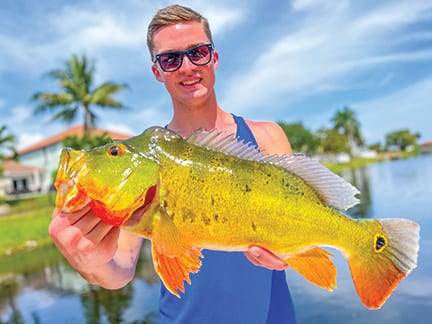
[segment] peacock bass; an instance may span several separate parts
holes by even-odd
[[[330,258],[331,254],[321,247],[332,247],[338,249],[348,261],[355,287],[364,305],[369,308],[380,308],[401,280],[416,267],[420,226],[413,221],[402,219],[353,219],[340,212],[358,204],[358,190],[317,162],[303,155],[264,155],[254,146],[237,140],[235,136],[215,130],[210,131],[200,130],[185,139],[170,130],[154,126],[144,131],[141,135],[88,150],[62,149],[56,181],[57,195],[56,205],[64,212],[74,212],[89,204],[96,215],[108,224],[124,228],[152,241],[152,253],[155,270],[169,291],[180,298],[179,291],[184,291],[184,280],[190,284],[189,273],[199,271],[201,264],[201,249],[244,251],[251,245],[261,246],[273,252],[309,281],[330,291],[336,287],[336,269]]]

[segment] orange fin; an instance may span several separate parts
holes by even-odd
[[[315,284],[330,291],[337,287],[336,280],[336,268],[334,264],[329,258],[332,254],[318,247],[310,248],[304,252],[288,258],[284,260],[288,264],[306,279]]]
[[[152,247],[153,263],[156,271],[166,287],[170,292],[180,298],[178,290],[184,292],[184,281],[190,283],[189,272],[198,272],[201,265],[200,256],[201,258],[201,249],[196,248],[188,245],[182,240],[178,231],[174,224],[165,211],[162,210],[154,216],[154,228],[152,242]]]
[[[376,263],[367,265],[362,259],[351,258],[349,263],[352,276],[355,287],[360,298],[365,306],[372,309],[377,309],[381,307],[402,279],[406,277],[405,273],[397,268],[390,259],[380,256]]]
[[[417,265],[417,259],[419,247],[419,236],[420,226],[416,223],[412,221],[403,219],[383,219],[378,221],[381,226],[382,232],[375,234],[375,238],[369,242],[373,243],[367,251],[360,251],[351,254],[348,260],[354,284],[360,298],[366,307],[373,309],[377,309],[382,306],[402,279],[406,277]]]

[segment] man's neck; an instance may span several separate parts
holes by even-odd
[[[236,127],[231,114],[224,111],[216,103],[191,107],[187,107],[176,105],[174,105],[174,114],[170,123],[168,124],[168,128],[176,132],[184,137],[189,136],[194,131],[198,129],[205,129],[209,130],[216,128],[230,132],[236,132]]]

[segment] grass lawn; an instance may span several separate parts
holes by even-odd
[[[324,165],[334,172],[340,174],[343,170],[347,169],[363,167],[369,164],[386,161],[388,159],[385,157],[378,157],[376,158],[369,158],[365,159],[359,158],[354,159],[349,162],[345,163],[323,163],[323,166]]]
[[[26,250],[33,247],[50,244],[51,240],[47,231],[51,218],[52,211],[54,206],[50,204],[47,196],[42,196],[35,198],[30,198],[8,202],[11,206],[11,213],[0,217],[0,256],[6,255],[20,251]]]

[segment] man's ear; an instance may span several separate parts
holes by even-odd
[[[164,81],[161,74],[160,70],[157,68],[156,64],[153,64],[151,68],[154,75],[157,81],[158,80],[160,82],[164,82]]]
[[[213,59],[214,69],[217,70],[219,60],[219,56],[218,51],[214,50],[213,53]]]

